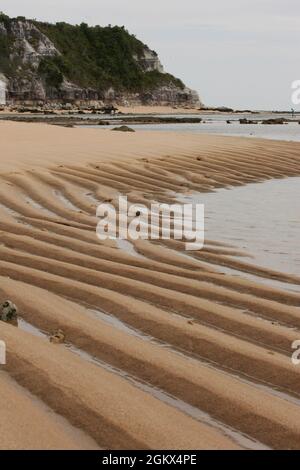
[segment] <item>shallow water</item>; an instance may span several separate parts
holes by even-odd
[[[56,214],[42,205],[35,201],[35,200],[28,196],[26,196],[25,199],[26,203],[30,205],[34,208],[40,211],[42,211],[52,217],[54,216],[55,217],[58,215]]]
[[[272,139],[277,140],[300,141],[300,126],[297,121],[300,119],[299,113],[293,118],[296,122],[291,122],[287,124],[278,125],[249,124],[245,125],[239,123],[239,119],[244,118],[251,120],[261,120],[278,118],[282,117],[286,119],[292,119],[291,114],[273,114],[269,113],[255,114],[244,113],[238,114],[220,114],[216,115],[201,113],[190,115],[154,115],[157,117],[169,117],[178,118],[199,117],[203,119],[200,124],[187,123],[169,124],[129,124],[134,130],[184,132],[202,134],[217,134],[222,135]],[[116,116],[116,122],[110,126],[105,126],[104,128],[110,128],[114,127],[118,124]],[[99,115],[92,115],[87,117],[95,118],[99,119]],[[89,127],[104,129],[100,126],[93,126],[92,123]],[[232,122],[229,125],[226,121],[228,120]],[[107,118],[111,121],[111,116]],[[125,114],[122,118],[126,117]]]
[[[17,212],[9,207],[1,203],[0,204],[0,209],[2,209],[9,214],[15,218],[23,217],[22,216],[22,214]]]
[[[293,141],[300,141],[300,126],[298,122],[300,119],[300,113],[296,113],[293,118],[291,113],[275,114],[270,112],[244,113],[225,114],[227,113],[213,114],[202,111],[191,114],[153,114],[154,117],[167,118],[201,118],[202,122],[198,124],[191,123],[163,124],[127,124],[135,130],[183,132],[202,134],[215,134],[233,136],[238,136]],[[102,114],[92,114],[80,115],[75,113],[64,117],[77,118],[83,122],[87,120],[108,120],[113,124],[106,126],[93,125],[92,121],[89,125],[78,125],[78,127],[86,127],[100,129],[109,129],[117,126],[121,124],[121,119],[134,118],[134,114],[126,114],[113,116]],[[281,125],[240,124],[238,120],[244,118],[250,120],[262,120],[278,118],[282,118],[296,121]],[[52,115],[30,114],[30,119],[56,119],[58,115]],[[137,117],[149,117],[149,115],[138,114]],[[0,118],[4,119],[11,116],[3,114]],[[230,125],[226,121],[231,121]]]
[[[76,206],[66,197],[64,195],[62,192],[56,189],[54,189],[53,192],[54,196],[58,198],[61,203],[68,209],[78,212],[81,210]]]
[[[142,259],[146,259],[145,257],[137,252],[132,242],[128,241],[128,240],[116,238],[115,241],[118,248],[124,251],[128,254],[134,257]]]
[[[111,314],[106,313],[97,309],[88,309],[87,311],[92,314],[92,316],[97,318],[114,327],[126,333],[137,337],[144,340],[154,340],[151,336],[144,334],[142,331],[134,329],[133,327],[129,326],[123,322],[117,317]]]
[[[241,125],[237,120],[228,125],[225,121],[206,121],[205,123],[197,124],[174,124],[142,125],[131,125],[129,126],[136,130],[161,131],[167,131],[202,134],[216,134],[221,135],[246,137],[255,138],[260,138],[277,140],[296,141],[300,141],[300,125],[297,123],[290,123],[282,125],[271,125],[253,124]]]
[[[186,196],[179,196],[178,201],[205,204],[205,238],[210,239],[220,240],[231,244],[251,254],[254,258],[247,259],[247,263],[251,263],[281,272],[300,276],[300,177],[290,177],[292,178],[270,180],[262,183],[256,183],[230,189],[221,189],[212,193],[192,193]]]

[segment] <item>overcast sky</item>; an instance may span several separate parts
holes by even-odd
[[[182,79],[189,86],[197,90],[205,104],[215,106],[225,105],[237,108],[274,109],[288,109],[292,106],[291,99],[291,82],[300,78],[300,0],[124,0],[0,0],[0,10],[11,16],[24,16],[53,22],[62,21],[77,23],[124,25],[128,30],[157,51],[166,70]]]

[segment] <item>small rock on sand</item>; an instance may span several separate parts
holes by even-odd
[[[130,132],[135,132],[135,130],[127,126],[123,125],[123,126],[113,128],[112,131]]]
[[[50,342],[56,344],[60,344],[64,342],[65,340],[66,335],[65,334],[61,329],[58,329],[53,332],[53,333],[49,338]]]
[[[14,325],[14,326],[18,326],[18,310],[15,304],[9,300],[5,300],[0,306],[0,320],[7,323]]]

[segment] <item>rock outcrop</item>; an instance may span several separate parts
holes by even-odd
[[[0,13],[0,74],[7,89],[7,100],[12,103],[32,104],[40,104],[50,101],[65,103],[100,102],[101,104],[112,103],[119,105],[164,105],[197,107],[201,106],[198,94],[186,87],[180,80],[165,72],[157,54],[121,27],[91,28],[86,25],[74,26],[59,23],[53,25],[20,18],[11,19]],[[74,43],[74,49],[70,51],[66,44]]]
[[[155,51],[150,50],[147,46],[145,48],[141,57],[135,55],[134,58],[139,64],[144,71],[147,72],[156,71],[160,73],[164,73],[164,69]]]

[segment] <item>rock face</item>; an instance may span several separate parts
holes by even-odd
[[[201,106],[198,94],[184,86],[180,80],[165,72],[157,54],[130,34],[122,27],[91,28],[86,25],[74,26],[59,23],[53,25],[20,18],[11,19],[0,13],[0,75],[6,86],[6,98],[9,103],[42,104],[49,101],[66,102],[81,104],[88,102],[113,103],[120,105],[164,105],[197,107]],[[75,45],[71,55],[65,45],[80,36],[80,42]],[[81,74],[79,69],[88,54],[89,61]]]
[[[11,52],[10,59],[13,61],[21,58],[24,64],[37,69],[42,57],[52,57],[59,54],[59,52],[48,38],[43,34],[39,30],[34,24],[29,21],[16,20],[11,22],[11,26],[9,32],[14,38],[14,46]]]
[[[6,91],[7,87],[6,78],[0,72],[0,106],[6,104]]]
[[[139,63],[141,67],[145,72],[156,71],[161,72],[159,73],[164,73],[164,70],[162,65],[157,55],[154,51],[152,51],[147,47],[145,47],[143,56],[139,57],[135,54],[134,59]]]
[[[16,20],[10,22],[9,26],[0,22],[0,35],[4,36],[11,44],[9,52],[9,61],[12,65],[9,72],[5,74],[7,86],[8,99],[19,101],[34,100],[45,100],[47,96],[44,84],[38,73],[38,69],[41,59],[45,57],[52,57],[60,54],[59,52],[45,35],[40,32],[36,26],[29,21],[23,20]]]
[[[201,105],[197,92],[186,87],[181,89],[172,84],[164,85],[158,88],[152,90],[148,90],[135,93],[125,92],[118,92],[117,90],[111,89],[104,93],[104,100],[108,103],[116,103],[123,106],[137,106],[141,105],[148,106],[152,106],[156,105],[163,106],[177,106],[182,107],[186,106],[195,107],[200,107]]]

